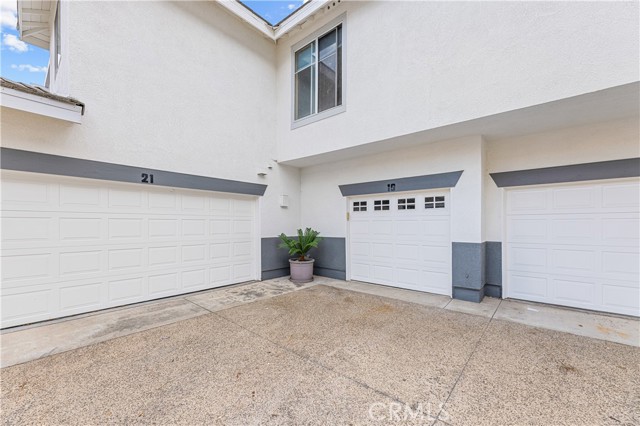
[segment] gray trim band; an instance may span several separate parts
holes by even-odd
[[[144,184],[229,193],[263,196],[268,185],[179,173],[167,171],[109,163],[6,148],[1,148],[0,165],[1,169],[38,173],[66,176],[141,184],[141,173],[153,175],[153,184]]]
[[[451,172],[411,177],[390,179],[382,181],[376,181],[351,184],[339,185],[340,190],[343,196],[351,196],[382,193],[421,190],[455,187],[463,171]],[[394,185],[394,190],[390,190],[388,185]]]
[[[636,177],[640,176],[640,158],[626,159],[598,162],[553,167],[494,173],[490,173],[490,175],[498,187],[506,187],[571,182],[632,177]]]

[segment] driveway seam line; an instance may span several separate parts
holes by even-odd
[[[210,313],[214,313],[214,311],[212,311],[209,309],[191,300],[185,298],[184,300],[185,300],[198,307],[201,308]]]
[[[431,425],[434,426],[439,420],[443,422],[447,423],[447,421],[439,419],[442,411],[445,411],[445,408],[449,401],[456,387],[460,381],[468,365],[473,357],[477,351],[483,338],[486,334],[488,330],[489,326],[493,320],[493,315],[487,322],[481,334],[477,340],[475,345],[459,374],[450,391],[446,399],[442,404],[441,408],[435,420]]]
[[[333,369],[308,356],[303,355],[280,344],[248,328],[224,316],[217,313],[212,313],[215,315],[237,326],[263,340],[272,344],[280,349],[324,370],[329,371],[356,384],[390,399],[396,402],[407,405],[406,402],[386,393],[358,380],[358,379],[348,376]]]

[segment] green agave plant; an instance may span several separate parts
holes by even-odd
[[[319,232],[307,227],[304,232],[300,229],[297,230],[298,238],[290,238],[283,233],[279,237],[282,242],[280,243],[279,248],[283,248],[288,249],[290,255],[294,255],[298,256],[298,260],[302,261],[307,260],[307,254],[312,248],[317,247],[322,238],[318,236]]]

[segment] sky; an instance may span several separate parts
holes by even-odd
[[[272,25],[276,24],[304,4],[307,0],[254,0],[250,1],[246,0],[241,0],[241,2],[254,11]]]
[[[44,85],[49,56],[49,51],[25,43],[18,38],[18,33],[16,29],[16,10],[17,4],[15,0],[1,0],[0,5],[0,75],[11,80],[32,84]]]

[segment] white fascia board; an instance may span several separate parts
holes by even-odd
[[[236,0],[218,0],[219,4],[257,30],[271,40],[275,41],[273,28],[260,18],[248,9],[242,5]]]
[[[0,105],[6,107],[50,117],[62,120],[80,124],[82,117],[82,107],[22,92],[10,88],[2,87],[0,93]]]
[[[284,35],[298,26],[303,24],[312,16],[325,7],[332,0],[310,0],[310,3],[301,8],[299,11],[278,25],[274,31],[274,39],[276,40]]]
[[[216,0],[219,4],[271,40],[276,41],[281,37],[303,24],[315,14],[324,8],[324,7],[333,0],[309,0],[309,4],[304,5],[301,9],[275,27],[268,24],[249,9],[245,7],[236,0]]]

